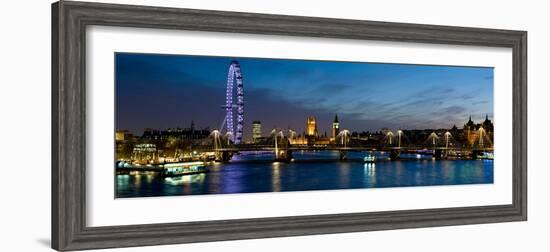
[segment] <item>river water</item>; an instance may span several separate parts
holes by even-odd
[[[430,155],[402,154],[403,161],[387,161],[387,153],[372,153],[378,157],[377,163],[366,164],[361,161],[366,153],[348,153],[349,161],[338,161],[339,152],[321,151],[319,152],[294,152],[295,161],[287,163],[269,161],[274,159],[272,153],[247,153],[236,156],[228,163],[217,163],[209,166],[209,173],[167,178],[163,178],[152,173],[143,173],[131,175],[116,175],[116,198],[136,197],[190,195],[244,193],[343,189],[444,185],[477,184],[493,183],[493,160],[432,160]]]

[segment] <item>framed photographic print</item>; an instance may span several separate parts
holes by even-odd
[[[59,250],[73,250],[379,230],[527,220],[527,128],[526,31],[516,31],[258,14],[62,1],[52,5],[52,248]]]

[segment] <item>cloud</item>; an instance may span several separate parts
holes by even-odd
[[[440,86],[432,86],[412,94],[410,95],[413,97],[428,98],[444,96],[450,95],[454,93],[455,89],[450,87]]]
[[[284,128],[291,127],[300,132],[304,130],[307,116],[313,115],[318,119],[320,132],[329,131],[334,114],[338,114],[343,128],[354,130],[378,130],[383,127],[394,128],[420,128],[449,127],[467,120],[467,114],[481,114],[482,109],[491,114],[492,97],[487,97],[487,86],[479,87],[468,82],[464,85],[438,75],[429,80],[417,71],[397,71],[389,65],[378,66],[377,71],[357,71],[357,65],[323,70],[320,62],[301,63],[291,62],[281,63],[275,60],[241,59],[245,83],[245,136],[250,134],[252,120],[262,120],[264,132],[274,127]],[[168,57],[170,61],[164,61],[155,56],[153,60],[144,60],[148,57],[136,57],[126,62],[117,60],[117,127],[141,132],[146,127],[158,128],[187,127],[193,119],[197,127],[219,128],[226,113],[220,106],[225,103],[225,80],[227,72],[227,59],[206,58],[199,68],[196,64],[203,61],[195,59],[183,61],[180,57]],[[485,74],[475,77],[476,81],[484,78]],[[432,73],[442,73],[428,70]]]
[[[433,112],[434,115],[443,115],[456,114],[460,114],[466,111],[466,108],[462,106],[453,105],[453,106],[446,107],[440,110]]]
[[[480,101],[472,102],[472,105],[477,105],[486,104],[489,102],[487,100],[484,100]]]
[[[344,84],[334,83],[325,83],[314,88],[311,92],[311,93],[316,94],[335,94],[344,92],[348,91],[353,88],[352,86]]]

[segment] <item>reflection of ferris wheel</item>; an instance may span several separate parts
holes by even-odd
[[[226,126],[227,132],[232,139],[235,144],[240,144],[242,140],[243,129],[244,111],[244,94],[242,77],[239,63],[236,61],[232,61],[229,68],[228,73],[226,93],[226,102],[225,106],[221,106],[226,109],[226,115],[224,121]],[[237,108],[237,124],[235,130],[234,125],[233,108]],[[236,104],[233,103],[233,88],[235,82],[236,84]],[[221,128],[223,129],[223,124]]]

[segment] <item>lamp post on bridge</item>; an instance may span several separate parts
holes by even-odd
[[[211,134],[212,137],[213,135],[213,143],[214,147],[215,157],[217,160],[221,159],[219,149],[221,148],[220,131],[218,130],[213,130]]]
[[[398,135],[398,147],[400,150],[401,146],[401,136],[403,132],[402,130],[399,130],[397,131]]]

